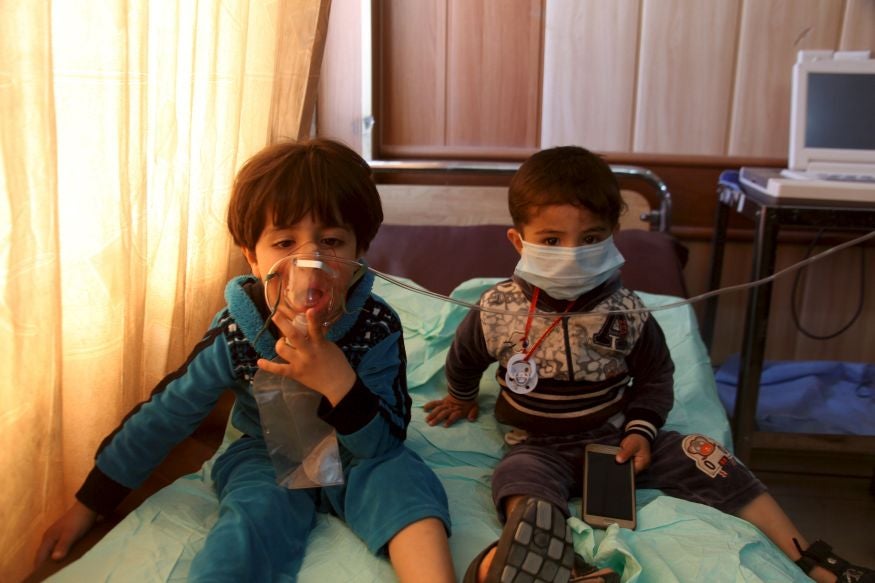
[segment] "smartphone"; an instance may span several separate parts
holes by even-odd
[[[592,526],[604,528],[613,523],[623,528],[634,529],[636,525],[636,513],[634,469],[631,460],[621,464],[616,462],[615,457],[619,451],[618,447],[595,444],[588,444],[585,449],[584,473],[582,507],[582,516],[584,521]]]

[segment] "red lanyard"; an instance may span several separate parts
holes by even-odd
[[[524,349],[528,341],[529,335],[536,306],[540,291],[538,287],[534,287],[524,333],[524,341],[523,339]],[[546,330],[538,339],[528,352],[524,352],[525,356],[522,360],[527,362],[530,357],[537,349],[543,341],[562,319],[564,316],[560,316],[555,319]],[[569,311],[574,302],[570,300],[563,313],[565,313]]]

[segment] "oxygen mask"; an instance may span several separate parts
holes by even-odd
[[[328,327],[344,312],[346,291],[364,271],[363,265],[358,261],[336,257],[333,251],[318,249],[313,245],[305,248],[299,248],[273,265],[264,280],[265,296],[268,305],[274,314],[282,301],[294,314],[293,325],[304,330],[307,326],[306,311],[313,309],[323,326]]]

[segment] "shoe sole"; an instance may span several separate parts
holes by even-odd
[[[504,529],[486,579],[487,583],[567,583],[571,578],[574,559],[571,531],[567,525],[565,516],[554,506],[546,501],[530,498],[520,503],[511,514]]]

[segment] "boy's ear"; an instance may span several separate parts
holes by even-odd
[[[514,228],[509,228],[507,232],[507,237],[508,239],[519,254],[521,254],[523,246],[522,243],[522,235]]]
[[[256,255],[255,251],[247,248],[242,248],[243,254],[246,260],[249,265],[252,272],[257,278],[261,279],[261,275],[258,268],[258,264]]]

